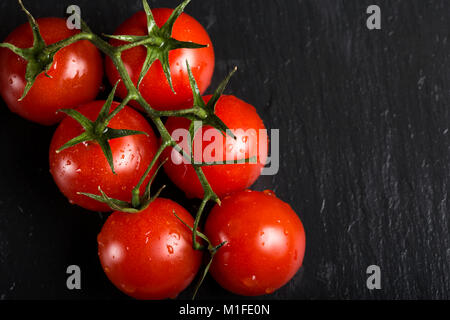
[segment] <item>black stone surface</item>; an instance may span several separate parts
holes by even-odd
[[[215,45],[217,64],[212,88],[236,65],[240,68],[227,91],[255,105],[268,128],[280,128],[281,140],[280,170],[277,176],[263,177],[253,187],[258,190],[271,189],[296,210],[304,223],[307,234],[307,249],[303,268],[293,281],[275,293],[258,299],[450,299],[449,177],[450,69],[450,5],[449,1],[283,0],[193,0],[186,10],[206,27]],[[43,127],[26,121],[13,114],[0,101],[0,299],[128,299],[106,279],[97,258],[96,237],[106,217],[69,204],[56,187],[49,173],[48,146],[55,127]],[[35,17],[64,16],[68,4],[79,4],[84,18],[96,32],[112,33],[118,25],[141,7],[141,1],[43,0],[24,2]],[[15,0],[0,1],[0,39],[26,20]],[[238,299],[208,278],[199,295],[199,299]],[[82,291],[69,291],[66,287],[66,267],[72,264],[80,265],[82,272]],[[382,15],[382,30],[370,31],[366,28],[366,8],[371,4],[379,4]],[[366,288],[366,268],[373,263],[381,267],[382,289],[371,291]],[[192,211],[199,202],[187,200],[171,185],[162,196],[174,198]],[[149,1],[152,7],[175,7],[178,1]],[[179,297],[190,298],[191,287]],[[163,176],[158,183],[168,183]]]

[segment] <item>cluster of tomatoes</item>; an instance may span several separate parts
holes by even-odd
[[[131,202],[133,191],[138,184],[142,195],[146,190],[146,186],[156,173],[156,164],[149,173],[148,168],[157,154],[161,142],[144,116],[140,113],[143,109],[132,101],[113,116],[103,132],[97,132],[90,140],[82,135],[101,117],[105,118],[104,110],[112,112],[119,106],[119,102],[112,102],[109,110],[104,108],[108,101],[95,101],[102,85],[104,66],[110,83],[114,86],[121,77],[109,56],[104,59],[96,46],[87,40],[80,40],[61,49],[55,54],[51,67],[44,73],[38,75],[28,93],[22,97],[27,84],[28,61],[9,48],[0,48],[0,93],[10,110],[27,119],[45,125],[59,124],[51,142],[49,154],[50,171],[58,187],[70,202],[92,211],[111,212],[111,206],[85,194],[99,194],[99,190],[119,204]],[[205,166],[201,168],[214,193],[221,199],[208,216],[202,232],[196,241],[203,245],[207,240],[214,251],[210,271],[215,280],[223,287],[237,294],[252,296],[271,293],[288,282],[301,266],[305,249],[305,235],[301,221],[291,207],[268,191],[262,192],[247,190],[260,175],[267,157],[267,138],[246,139],[237,129],[266,129],[253,106],[233,96],[220,96],[215,107],[215,113],[235,134],[234,140],[224,143],[223,157],[236,154],[244,149],[246,156],[264,144],[266,152],[259,156],[255,163],[239,163]],[[204,251],[195,249],[193,231],[194,219],[187,210],[172,200],[156,197],[143,210],[132,213],[117,210],[109,216],[98,236],[98,251],[101,264],[108,278],[123,292],[138,299],[157,299],[174,298],[192,282],[201,267]],[[213,45],[205,29],[194,18],[183,12],[174,23],[171,36],[176,40],[207,45],[201,48],[182,48],[170,51],[169,60],[171,84],[160,60],[154,61],[143,78],[139,79],[147,54],[147,47],[136,46],[122,52],[121,58],[131,79],[144,99],[156,110],[181,110],[193,105],[193,91],[185,61],[188,61],[201,94],[208,88],[213,74],[215,61]],[[169,178],[190,197],[203,198],[205,191],[192,165],[176,161],[177,152],[172,148],[166,148],[160,157],[167,159],[163,166]],[[65,19],[55,18],[36,19],[40,34],[48,46],[73,36],[81,31],[68,29]],[[143,11],[137,13],[123,23],[116,31],[116,35],[145,36],[149,29],[149,13]],[[32,48],[36,38],[36,30],[25,24],[15,29],[4,41],[18,48]],[[182,117],[169,117],[164,125],[170,134],[179,128],[189,129],[190,120]],[[159,8],[151,11],[154,21],[161,28],[173,13],[172,9]],[[207,145],[202,134],[206,126],[196,132],[192,144],[203,142],[199,152],[203,152]],[[123,99],[127,96],[127,87],[120,81],[114,94]],[[108,150],[99,142],[109,129]],[[114,47],[125,43],[116,38],[109,41]],[[106,156],[104,152],[111,152],[114,172]],[[76,110],[78,117],[71,113],[57,112],[61,109]],[[135,132],[115,137],[112,132]],[[206,104],[212,96],[203,96]],[[72,140],[71,147],[61,148]]]

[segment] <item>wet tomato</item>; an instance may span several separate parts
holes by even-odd
[[[117,174],[113,173],[101,148],[96,142],[83,142],[58,153],[57,150],[70,140],[85,132],[80,124],[68,116],[61,122],[53,136],[50,148],[50,171],[57,185],[63,194],[73,203],[90,210],[97,211],[111,211],[107,205],[79,194],[81,192],[99,194],[98,186],[110,197],[125,201],[131,201],[131,191],[137,184],[151,162],[158,148],[158,141],[150,126],[144,117],[132,108],[126,106],[110,121],[109,126],[114,129],[126,129],[146,132],[148,136],[142,134],[129,136],[113,139],[109,141],[112,151],[114,167]],[[105,101],[94,101],[75,109],[92,121],[96,119]],[[118,106],[117,102],[113,102],[112,109]],[[145,181],[140,191],[144,193]],[[146,180],[154,173],[155,167]]]
[[[98,251],[101,264],[107,276],[116,287],[126,294],[138,299],[157,299],[174,298],[192,282],[201,265],[202,251],[195,251],[192,247],[192,232],[181,221],[177,219],[173,212],[188,225],[193,226],[193,217],[182,207],[169,199],[157,198],[146,210],[133,214],[129,214],[121,212],[114,212],[107,220],[98,236]]]
[[[95,46],[88,41],[79,41],[56,52],[52,66],[48,72],[50,78],[41,73],[23,101],[17,101],[22,95],[26,84],[25,73],[27,62],[23,59],[8,49],[0,48],[0,93],[10,110],[31,121],[46,125],[57,124],[65,115],[56,111],[60,109],[70,109],[93,100],[97,95],[101,85],[103,74],[103,61],[100,53]],[[55,18],[42,18],[37,20],[43,38],[47,45],[54,43],[74,35],[79,31],[67,29],[65,19]],[[29,23],[18,26],[4,41],[21,48],[30,48],[33,44],[33,36]]]
[[[264,124],[253,106],[233,96],[224,95],[217,102],[215,113],[237,137],[234,141],[230,136],[224,137],[216,130],[208,126],[204,126],[198,130],[194,138],[194,160],[201,162],[213,162],[212,160],[223,162],[227,160],[242,160],[254,158],[255,163],[244,163],[222,164],[202,167],[203,171],[215,193],[220,197],[233,192],[243,190],[252,185],[260,175],[267,158],[268,139]],[[164,166],[164,170],[172,181],[190,197],[203,198],[203,188],[191,164],[184,161],[179,153],[173,149],[169,148],[163,154],[163,158],[169,159]],[[173,138],[180,142],[184,150],[188,152],[184,137],[180,138],[176,133],[188,130],[190,121],[183,118],[169,118],[166,123],[166,127]],[[205,102],[209,101],[211,96],[204,97]],[[211,136],[218,134],[218,137],[211,138]],[[201,147],[197,147],[200,143]]]
[[[181,41],[193,42],[204,45],[208,45],[208,47],[197,49],[178,49],[170,51],[169,56],[170,71],[175,94],[172,91],[164,73],[159,59],[154,62],[143,79],[139,89],[145,100],[154,108],[158,110],[167,110],[184,108],[193,99],[186,66],[186,60],[188,61],[199,88],[202,93],[206,90],[209,85],[213,74],[215,61],[213,45],[205,29],[194,18],[183,12],[173,26],[172,38]],[[137,84],[146,56],[146,49],[142,46],[127,50],[122,53],[122,58],[128,72],[134,84]],[[115,31],[115,35],[147,35],[147,21],[145,12],[140,11],[127,20]],[[152,9],[152,12],[156,23],[160,28],[168,20],[173,10],[164,8]],[[106,72],[111,84],[115,84],[120,78],[119,74],[111,60],[106,58]],[[123,82],[118,85],[117,95],[122,98],[128,94]],[[117,46],[125,43],[114,39],[110,43]]]
[[[289,205],[279,199],[269,191],[261,192],[247,190],[236,193],[223,199],[221,206],[216,205],[211,212],[206,222],[205,233],[214,246],[226,241],[226,243],[215,255],[210,271],[215,280],[224,288],[239,295],[252,296],[270,294],[288,282],[296,273],[302,264],[305,250],[305,234],[303,226],[299,218]]]

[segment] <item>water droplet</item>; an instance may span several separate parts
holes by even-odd
[[[289,234],[288,230],[285,229],[284,232],[285,235],[287,236]]]
[[[228,152],[232,152],[233,150],[233,145],[232,144],[228,144],[227,147]]]
[[[169,254],[173,254],[174,250],[172,246],[168,245],[167,246],[167,247]]]
[[[245,143],[247,143],[248,139],[248,137],[247,136],[243,136],[242,138],[242,142]]]
[[[66,163],[67,166],[69,166],[73,163],[69,160],[67,160]]]
[[[271,196],[275,196],[274,192],[271,190],[265,190],[262,192],[266,195]]]
[[[171,233],[171,237],[172,237],[177,240],[180,240],[180,235],[177,233]]]

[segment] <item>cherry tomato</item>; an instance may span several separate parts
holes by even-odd
[[[305,248],[305,235],[303,226],[299,218],[289,205],[279,199],[269,191],[261,192],[247,190],[236,193],[223,199],[221,206],[216,205],[211,212],[206,222],[205,233],[214,246],[226,241],[225,245],[217,251],[210,270],[213,277],[224,288],[239,295],[252,296],[270,294],[288,282],[295,274],[302,264]]]
[[[256,163],[244,163],[224,164],[202,167],[203,171],[212,188],[219,197],[237,191],[245,189],[252,185],[260,175],[267,158],[268,139],[263,122],[257,113],[254,107],[235,97],[224,95],[217,102],[215,113],[236,136],[236,140],[220,135],[217,130],[213,129],[209,126],[204,126],[196,132],[194,139],[194,160],[203,162],[215,160],[220,161],[249,159],[256,156]],[[190,197],[202,198],[204,192],[199,180],[191,164],[186,163],[178,152],[170,148],[163,153],[163,158],[169,159],[164,166],[165,171],[171,180]],[[184,150],[188,153],[188,147],[183,144],[184,141],[175,134],[177,129],[188,130],[190,121],[184,118],[169,118],[166,123],[166,127],[173,138],[180,142]],[[208,152],[213,147],[217,141],[221,143],[222,148],[214,151]],[[218,140],[207,137],[208,133],[219,134]],[[205,102],[209,101],[211,96],[204,97]],[[201,148],[196,148],[197,144],[201,144]]]
[[[138,299],[157,299],[174,298],[191,283],[199,269],[201,263],[202,251],[195,251],[192,247],[192,232],[181,221],[177,219],[174,213],[188,225],[193,226],[193,217],[182,207],[169,199],[157,198],[146,210],[133,214],[129,214],[121,212],[114,212],[107,220],[98,236],[98,251],[101,263],[105,273],[113,284],[126,294]]]
[[[46,125],[57,124],[65,115],[56,111],[63,108],[69,109],[93,100],[97,95],[101,85],[103,74],[103,63],[101,55],[94,45],[87,41],[80,41],[62,49],[55,54],[52,66],[48,72],[49,78],[43,74],[39,75],[30,91],[22,101],[17,101],[22,95],[26,84],[25,73],[27,62],[6,48],[0,48],[0,93],[10,110],[31,121]],[[66,20],[58,18],[43,18],[37,20],[41,34],[47,45],[54,43],[69,37],[80,31],[71,30],[66,27]],[[33,36],[29,23],[18,26],[4,41],[21,48],[27,48],[33,46]]]
[[[188,60],[194,76],[202,93],[206,90],[209,85],[213,74],[215,61],[213,45],[205,29],[194,18],[183,12],[174,24],[172,35],[175,40],[193,42],[209,46],[201,49],[178,49],[170,51],[169,58],[170,70],[174,89],[176,94],[172,92],[159,60],[154,62],[143,79],[139,88],[142,95],[151,106],[158,110],[164,110],[179,109],[185,107],[187,103],[193,99],[186,66],[186,60]],[[122,59],[131,78],[136,86],[145,60],[147,50],[143,47],[136,47],[122,53]],[[147,22],[145,12],[140,11],[127,20],[115,31],[115,35],[147,35]],[[160,28],[168,20],[173,10],[171,9],[160,8],[151,10],[156,23]],[[106,73],[112,85],[121,79],[111,60],[106,58]],[[122,98],[127,95],[127,91],[122,81],[118,86],[117,95]],[[117,46],[125,43],[117,40],[111,40],[111,44]],[[133,106],[140,107],[132,103]]]
[[[151,162],[158,148],[158,142],[150,126],[144,117],[132,108],[126,106],[111,120],[108,126],[115,129],[126,129],[146,132],[148,136],[143,134],[129,136],[113,139],[109,141],[113,156],[114,167],[117,174],[113,173],[101,148],[96,142],[81,143],[57,153],[56,151],[67,142],[81,134],[84,130],[78,122],[68,116],[61,122],[53,136],[50,148],[50,171],[57,185],[63,194],[68,198],[70,202],[93,211],[111,211],[107,205],[91,199],[86,196],[77,194],[79,192],[99,194],[99,185],[107,195],[113,198],[125,201],[131,201],[131,191],[137,184]],[[94,101],[80,107],[76,110],[94,122],[97,117],[105,101]],[[112,109],[116,108],[119,103],[113,102]],[[153,171],[148,175],[147,181],[155,171],[155,165]],[[145,181],[140,191],[144,193]]]

